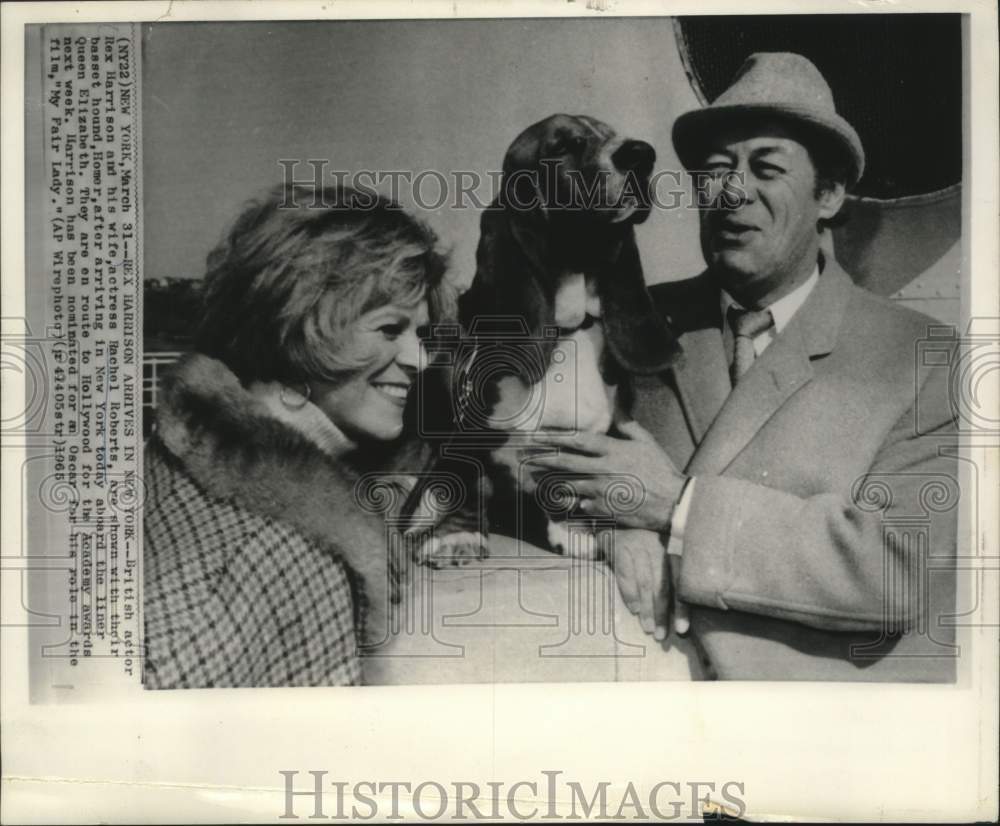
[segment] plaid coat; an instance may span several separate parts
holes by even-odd
[[[383,621],[390,584],[381,518],[361,512],[353,498],[352,478],[337,463],[304,436],[270,416],[221,363],[196,355],[184,361],[165,383],[155,434],[146,447],[143,572],[145,640],[144,683],[147,688],[331,685],[362,683],[356,626],[374,634]]]
[[[164,446],[154,438],[145,452],[145,478],[148,496],[144,529],[144,603],[146,651],[144,681],[147,688],[321,685],[357,684],[361,678],[356,650],[351,590],[342,561],[286,524],[205,494]]]

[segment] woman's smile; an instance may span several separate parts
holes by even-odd
[[[353,354],[360,366],[353,374],[338,382],[317,381],[312,383],[312,398],[334,424],[354,440],[390,440],[398,437],[403,427],[403,414],[418,374],[426,365],[426,355],[418,332],[428,323],[428,307],[425,299],[412,306],[387,305],[364,315],[353,325],[350,341],[344,345],[345,350]]]
[[[404,407],[408,398],[411,384],[377,381],[373,381],[369,383],[378,391],[394,404]]]

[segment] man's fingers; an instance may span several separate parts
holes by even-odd
[[[688,605],[679,599],[674,594],[674,611],[673,628],[678,635],[684,636],[690,631],[690,611]]]
[[[533,434],[530,439],[532,444],[563,448],[594,456],[606,455],[609,437],[598,433],[590,433],[583,431],[540,431]]]
[[[639,596],[634,568],[630,554],[624,550],[618,549],[613,555],[612,562],[617,582],[625,605],[632,614],[636,614],[639,607]]]
[[[673,591],[667,555],[661,546],[659,550],[659,560],[652,560],[652,567],[658,573],[654,585],[654,614],[655,626],[654,637],[659,641],[666,639],[670,623],[671,605],[673,597]]]
[[[681,559],[665,555],[667,574],[669,578],[669,598],[668,609],[672,616],[671,625],[677,634],[683,636],[687,634],[690,628],[690,613],[688,605],[678,598]]]
[[[648,554],[640,551],[636,556],[636,576],[638,580],[639,598],[639,617],[641,626],[646,633],[653,634],[656,626],[655,615],[655,578]]]
[[[601,472],[602,464],[596,457],[584,456],[564,451],[557,454],[542,454],[525,459],[524,463],[528,465],[560,470],[582,474],[595,475]]]
[[[655,441],[654,437],[636,421],[632,420],[631,421],[623,422],[616,424],[617,430],[629,439],[647,441]]]

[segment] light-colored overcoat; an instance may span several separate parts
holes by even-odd
[[[655,303],[680,328],[683,357],[676,367],[659,375],[634,378],[634,417],[656,437],[677,467],[697,479],[684,536],[678,595],[692,607],[692,633],[718,677],[732,679],[901,680],[938,681],[953,679],[956,652],[951,632],[958,503],[956,418],[948,393],[950,339],[935,336],[935,321],[863,290],[831,259],[804,305],[733,389],[729,379],[723,341],[719,289],[709,274],[651,288]]]

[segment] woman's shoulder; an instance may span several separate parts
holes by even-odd
[[[357,500],[358,473],[344,462],[333,459],[308,438],[273,416],[221,363],[196,354],[183,362],[165,384],[157,420],[157,436],[189,479],[209,501],[235,503],[250,514],[285,524],[321,547],[341,552],[348,558],[354,549],[370,549],[384,544],[384,527],[379,516],[363,511]]]
[[[342,564],[325,549],[287,523],[209,494],[188,474],[183,463],[154,438],[146,445],[144,469],[149,493],[144,512],[144,610],[149,663],[145,674],[149,687],[185,687],[265,685],[321,685],[359,682],[359,669],[354,652],[354,605],[350,580]],[[198,650],[225,654],[198,658]]]
[[[167,548],[176,553],[215,559],[215,565],[225,565],[232,550],[237,548],[245,559],[260,555],[294,558],[322,551],[318,544],[278,518],[246,508],[237,499],[220,497],[204,489],[188,471],[183,462],[173,454],[154,436],[147,443],[144,453],[144,478],[147,499],[144,504],[144,533],[154,552],[162,557]]]

